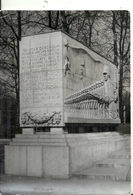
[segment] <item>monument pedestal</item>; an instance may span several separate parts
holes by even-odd
[[[101,160],[105,158],[110,154],[117,151],[123,147],[128,143],[130,138],[127,136],[122,136],[115,132],[108,132],[104,133],[97,133],[75,134],[56,134],[48,133],[34,134],[24,135],[26,134],[18,135],[12,140],[8,146],[5,146],[5,173],[7,174],[29,176],[41,177],[50,178],[48,177],[55,178],[61,178],[65,179],[70,178],[72,174],[76,172],[86,168],[90,166],[95,162]]]
[[[43,177],[64,178],[69,178],[69,150],[65,140],[65,136],[62,134],[54,134],[54,135],[50,133],[40,133],[42,134],[25,135],[27,134],[20,135],[16,135],[16,137],[10,143],[9,147],[5,147],[5,174],[21,175],[30,176]]]

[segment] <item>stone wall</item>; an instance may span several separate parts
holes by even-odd
[[[121,136],[117,133],[113,132],[105,133],[98,133],[78,134],[76,138],[76,140],[75,137],[74,139],[75,135],[66,135],[70,138],[66,139],[71,141],[69,143],[70,163],[69,165],[70,167],[70,173],[72,174],[80,170],[84,169],[88,167],[91,167],[94,162],[99,161],[103,159],[107,158],[108,155],[114,152],[119,150],[123,147],[129,143],[129,136]],[[74,140],[75,138],[75,142],[74,141]]]
[[[0,173],[4,173],[4,158],[5,160],[4,153],[4,147],[5,145],[9,145],[10,140],[8,139],[0,139]]]

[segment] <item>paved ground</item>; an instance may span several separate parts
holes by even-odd
[[[130,187],[131,181],[112,181],[104,179],[103,181],[102,179],[96,180],[97,179],[92,180],[83,178],[72,178],[67,180],[55,179],[36,178],[34,177],[24,177],[5,175],[4,172],[4,157],[2,153],[0,153],[3,156],[0,156],[0,195],[53,195],[130,195]],[[117,152],[113,154],[113,160],[115,163],[116,159],[114,158],[125,158],[124,163],[127,164],[127,159],[129,159],[129,153],[122,151],[123,152]],[[114,169],[110,168],[110,173],[108,169],[108,173],[114,175]],[[99,173],[100,175],[103,171],[100,166]],[[93,174],[98,171],[97,170],[93,170],[92,172]],[[83,170],[84,173],[87,174],[87,170]],[[96,167],[92,167],[92,169],[96,169]],[[130,178],[130,170],[129,172],[129,180]],[[121,160],[120,160],[119,164],[123,161]],[[104,174],[106,174],[105,169],[104,170]],[[109,163],[110,165],[110,160]]]
[[[130,183],[129,181],[123,182],[110,181],[102,180],[92,180],[84,179],[72,178],[67,180],[55,179],[36,178],[34,177],[23,177],[4,175],[0,175],[0,191],[2,195],[19,195],[35,195],[33,194],[40,195],[129,195],[130,193]]]

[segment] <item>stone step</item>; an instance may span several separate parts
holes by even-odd
[[[127,150],[123,151],[124,150],[120,151],[117,151],[117,152],[110,155],[110,158],[123,159],[130,159],[131,158],[131,154],[130,151],[125,151]]]
[[[130,168],[129,167],[119,168],[102,168],[96,167],[92,167],[81,171],[74,174],[73,175],[74,178],[83,178],[96,180],[99,179],[105,180],[120,181],[127,181],[127,176]]]
[[[67,143],[63,142],[62,143],[60,142],[59,142],[55,143],[57,142],[52,143],[38,142],[10,142],[10,145],[13,146],[41,146],[39,147],[43,146],[47,146],[45,147],[52,146],[50,147],[61,146],[67,146]]]
[[[52,134],[43,133],[41,134],[17,134],[16,133],[15,138],[25,138],[23,139],[29,138],[27,139],[32,138],[42,138],[55,139],[59,139],[57,138],[61,139],[59,138],[65,138],[65,134],[56,134],[52,135]]]
[[[105,136],[103,137],[114,136],[112,137],[118,136],[116,135],[123,136],[121,135],[117,132],[98,132],[96,133],[90,133],[84,134],[86,133],[82,133],[78,134],[80,133],[75,134],[77,133],[73,134],[67,134],[67,137],[71,138],[72,137],[77,137],[75,138],[80,137],[82,137],[80,136],[85,137],[92,137],[90,138],[95,137],[101,137]]]
[[[13,137],[12,142],[28,142],[29,143],[30,142],[39,143],[37,142],[42,143],[40,142],[45,143],[49,143],[49,142],[53,143],[57,142],[56,143],[60,142],[64,143],[65,142],[65,138],[59,138],[61,139],[57,138],[54,139],[50,138],[52,139],[46,138],[14,138]]]
[[[131,147],[125,147],[121,150],[126,151],[131,151]]]
[[[43,135],[45,134],[39,135],[41,134],[37,135],[35,134],[33,135],[21,135],[17,134],[15,138],[14,137],[10,143],[10,145],[28,145],[26,144],[32,145],[36,144],[37,145],[50,146],[57,145],[61,145],[66,146],[68,144],[69,146],[78,145],[80,141],[80,145],[88,145],[89,142],[89,145],[93,145],[98,142],[98,143],[109,142],[113,142],[125,139],[125,138],[119,136],[119,135],[113,138],[112,136],[111,138],[107,137],[101,136],[101,138],[99,141],[99,137],[95,137],[94,135],[94,139],[89,140],[90,138],[85,137],[85,135],[80,137],[79,135],[76,137],[71,136],[66,134],[66,137],[57,135],[54,138],[53,135],[47,135],[49,134]]]
[[[100,135],[100,140],[99,139],[98,135],[97,137],[91,137],[93,136],[88,137],[86,136],[82,137],[84,136],[79,137],[81,136],[69,137],[67,134],[66,137],[49,135],[45,135],[41,134],[43,135],[26,135],[28,136],[22,135],[16,135],[15,138],[12,139],[12,141],[19,140],[19,141],[24,140],[34,140],[32,141],[36,140],[34,141],[38,140],[49,141],[53,142],[51,141],[67,140],[67,142],[72,142],[83,141],[87,141],[91,142],[90,141],[110,140],[125,139],[124,137],[118,135],[114,137],[110,136],[112,137],[108,136],[109,137],[101,136]]]
[[[109,158],[111,159],[106,159],[102,161],[97,162],[93,164],[93,167],[97,167],[102,168],[100,167],[107,168],[120,168],[129,167],[130,165],[130,160],[128,159],[113,159]]]
[[[32,134],[16,134],[15,137],[18,138],[42,138],[55,139],[60,138],[58,139],[63,138],[65,138],[69,140],[70,139],[74,140],[74,139],[76,140],[81,139],[85,140],[84,139],[90,140],[94,139],[92,140],[96,140],[100,138],[118,138],[116,137],[121,138],[125,138],[129,139],[131,137],[127,136],[123,136],[118,133],[115,132],[113,133],[114,132],[110,133],[112,132],[102,133],[104,132],[100,133],[93,133],[81,134],[83,133],[77,134],[54,134],[54,135],[49,133],[45,133],[41,132],[42,133]]]
[[[127,181],[131,181],[131,166],[130,168],[127,175]]]

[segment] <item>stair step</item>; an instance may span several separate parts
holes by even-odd
[[[93,164],[93,167],[103,167],[112,168],[110,167],[115,168],[122,168],[128,166],[126,167],[130,166],[130,160],[128,159],[117,159],[113,158],[115,159],[108,159],[101,161],[98,162]]]
[[[130,168],[129,167],[119,168],[99,168],[101,169],[94,167],[92,167],[81,171],[74,174],[73,173],[73,177],[79,178],[94,179],[110,180],[115,181],[126,181],[127,179],[127,173],[128,173]]]
[[[131,147],[125,147],[121,150],[126,151],[131,151]]]
[[[131,154],[130,151],[119,151],[110,155],[110,158],[125,159],[130,159],[131,158]]]
[[[131,166],[130,168],[127,175],[127,181],[131,181]]]
[[[116,159],[131,159],[131,155],[127,155],[119,154],[120,155],[116,154],[118,155],[112,155],[109,157]]]

